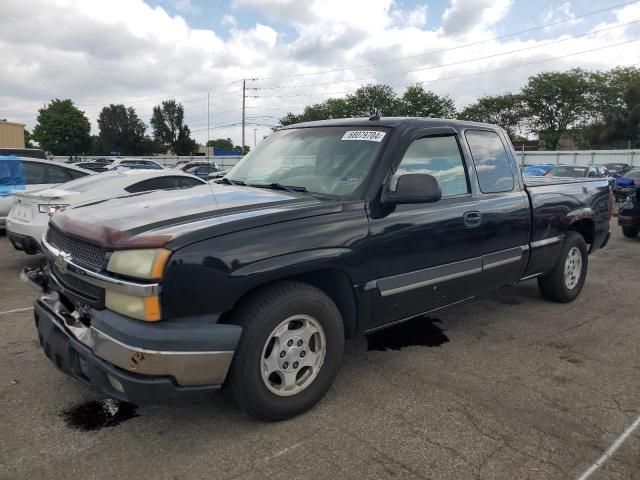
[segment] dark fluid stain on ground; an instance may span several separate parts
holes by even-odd
[[[440,320],[427,317],[418,317],[405,322],[397,326],[389,328],[370,334],[366,337],[369,351],[373,350],[384,351],[388,349],[393,350],[399,350],[404,347],[415,346],[437,347],[449,341],[441,328],[434,323],[440,323]]]
[[[113,399],[104,399],[97,401],[88,401],[77,405],[62,412],[61,416],[70,427],[86,431],[92,431],[101,429],[107,427],[112,427],[132,418],[139,416],[136,411],[138,407],[132,404]]]

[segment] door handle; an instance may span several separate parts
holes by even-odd
[[[476,211],[470,211],[472,212],[467,212],[463,214],[463,219],[465,226],[471,228],[476,227],[480,225],[482,221],[482,217],[480,212]]]

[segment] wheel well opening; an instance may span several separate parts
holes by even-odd
[[[593,220],[589,219],[584,219],[575,222],[569,226],[569,231],[574,231],[582,235],[586,243],[590,245],[593,244],[594,238],[594,224]]]
[[[345,273],[339,270],[331,269],[313,271],[274,280],[264,284],[259,285],[247,292],[238,299],[231,310],[224,313],[220,319],[220,323],[225,323],[232,312],[244,301],[257,291],[269,287],[269,285],[282,281],[289,280],[294,280],[311,285],[321,290],[333,300],[341,314],[343,320],[345,335],[348,339],[354,337],[356,332],[358,317],[358,311],[355,294],[353,290],[353,285],[349,276]]]
[[[294,276],[291,279],[300,281],[312,285],[321,290],[333,300],[340,312],[343,320],[346,338],[350,338],[355,335],[357,323],[357,306],[351,280],[347,274],[339,270],[327,269],[326,270],[314,271]]]

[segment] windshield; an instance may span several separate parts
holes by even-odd
[[[587,177],[588,167],[572,166],[556,166],[551,171],[551,175],[559,177]]]
[[[633,170],[628,172],[624,175],[624,176],[628,178],[636,179],[640,179],[640,170]]]
[[[351,194],[360,186],[373,164],[388,130],[378,127],[361,128],[355,127],[318,127],[281,130],[273,134],[239,162],[225,177],[232,181],[245,183],[249,185],[265,185],[278,184],[288,187],[294,187],[311,192],[339,196]]]

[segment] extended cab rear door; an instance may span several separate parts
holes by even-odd
[[[478,202],[478,208],[481,213],[482,245],[482,275],[476,293],[501,287],[520,279],[524,273],[529,255],[529,245],[531,222],[530,202],[524,188],[510,141],[501,130],[475,128],[465,129],[463,133],[476,174],[472,177],[474,196]]]

